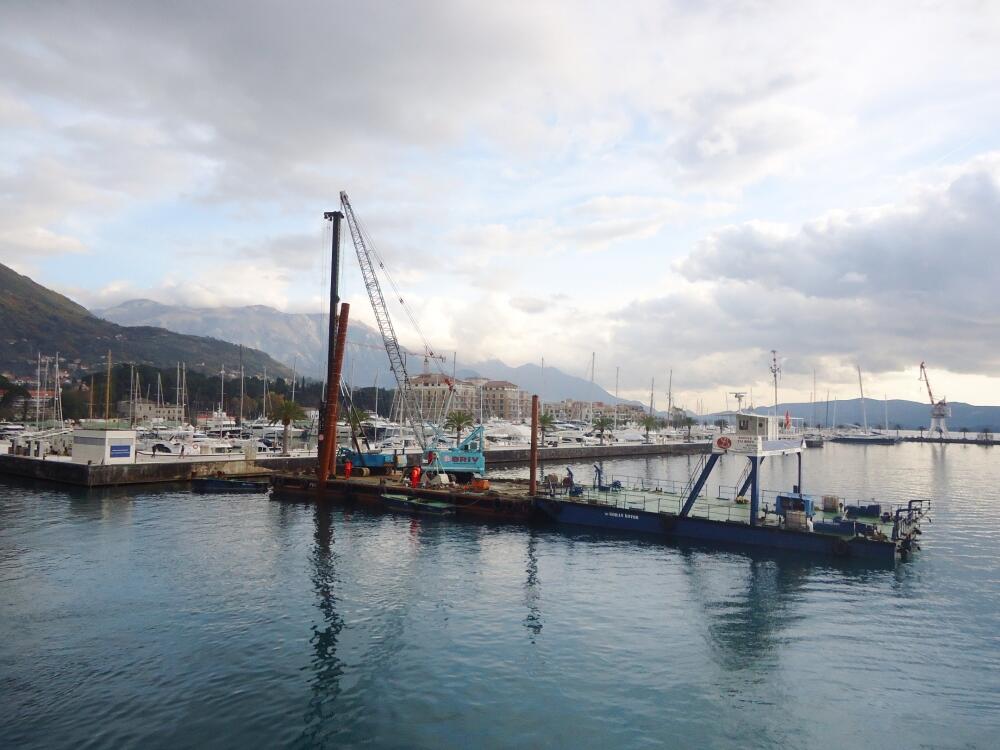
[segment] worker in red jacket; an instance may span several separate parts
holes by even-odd
[[[344,464],[344,473],[345,479],[350,479],[352,474],[353,464],[351,460],[347,459]]]

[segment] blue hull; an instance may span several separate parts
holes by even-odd
[[[269,484],[265,482],[255,482],[229,479],[209,478],[193,478],[191,482],[192,491],[203,493],[266,493],[270,488]]]
[[[821,556],[829,556],[870,561],[893,566],[896,560],[896,544],[889,541],[881,542],[860,538],[849,539],[838,536],[760,526],[752,527],[744,523],[720,521],[611,507],[602,505],[551,499],[536,498],[536,507],[550,519],[559,523],[668,538],[679,538],[790,551]]]

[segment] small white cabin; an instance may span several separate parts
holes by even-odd
[[[112,464],[135,463],[136,430],[101,430],[79,429],[73,432],[72,458],[74,462],[97,464]]]
[[[778,439],[779,418],[771,415],[764,415],[737,413],[735,416],[737,436],[758,437],[764,440],[774,440]]]

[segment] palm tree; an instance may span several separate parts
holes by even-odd
[[[450,412],[445,422],[444,427],[456,430],[456,446],[461,440],[461,434],[463,430],[471,426],[474,422],[473,416],[469,412],[461,410],[456,410]]]
[[[283,455],[289,455],[290,424],[294,421],[305,418],[305,413],[300,405],[293,401],[287,400],[282,400],[271,414],[270,423],[273,424],[280,421],[283,426]]]
[[[598,431],[601,443],[603,444],[605,431],[613,427],[613,421],[610,417],[602,416],[593,420],[592,424],[592,428]]]
[[[546,431],[550,430],[555,425],[555,418],[551,413],[547,412],[540,415],[538,420],[538,424],[541,434],[541,442],[544,447],[545,444],[545,437]]]
[[[969,429],[968,427],[961,427],[960,430],[961,431],[963,436],[963,440],[966,440]]]
[[[645,441],[649,444],[649,434],[652,429],[656,429],[660,422],[659,418],[651,415],[647,415],[642,418],[641,423],[645,430]]]
[[[923,438],[924,429],[922,426],[919,429],[921,441]]]
[[[689,416],[685,415],[681,420],[681,426],[687,428],[687,437],[690,441],[691,435],[691,429],[696,422],[695,419]]]

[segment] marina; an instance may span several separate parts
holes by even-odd
[[[0,223],[0,750],[882,750],[995,750],[1000,734],[1000,264],[996,263],[1000,186],[1000,3],[475,3],[0,3],[2,176]]]

